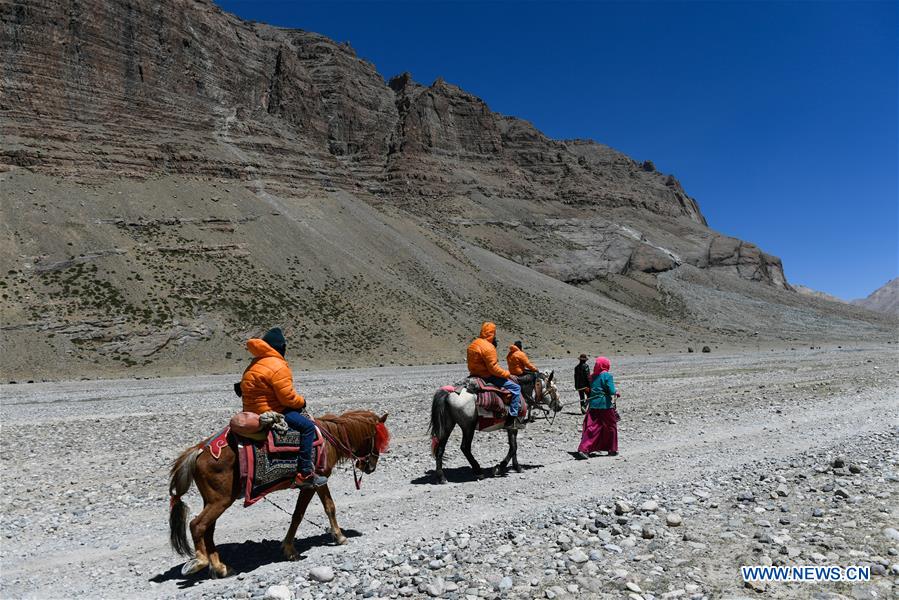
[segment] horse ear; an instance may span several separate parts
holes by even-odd
[[[384,413],[379,419],[379,422],[382,423],[386,422],[388,415],[388,413]]]
[[[553,380],[554,375],[554,371],[553,369],[550,373],[549,377],[548,377],[547,381],[550,382]]]

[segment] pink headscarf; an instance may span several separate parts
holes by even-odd
[[[601,356],[596,358],[592,375],[591,380],[599,375],[603,372],[609,371],[610,367],[610,362],[608,358]]]

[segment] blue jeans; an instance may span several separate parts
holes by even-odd
[[[500,387],[512,392],[513,396],[509,408],[509,415],[514,417],[517,416],[521,405],[521,389],[518,384],[510,380],[495,376],[490,377],[483,379],[492,385]]]
[[[316,437],[314,423],[308,418],[298,411],[290,410],[283,413],[286,421],[290,428],[301,433],[301,437],[300,448],[297,461],[297,468],[299,473],[304,474],[308,474],[313,471],[312,456],[312,447]]]

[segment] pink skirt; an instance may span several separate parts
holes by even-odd
[[[585,453],[604,451],[613,452],[618,452],[618,437],[616,413],[615,409],[591,409],[585,414],[582,436],[578,451]]]

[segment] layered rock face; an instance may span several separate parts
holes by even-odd
[[[545,340],[537,352],[556,353],[602,329],[621,343],[660,347],[704,326],[680,321],[691,313],[654,283],[654,276],[690,267],[788,292],[780,261],[751,244],[715,233],[677,180],[599,143],[550,140],[527,122],[492,112],[482,100],[441,79],[426,87],[405,74],[387,81],[349,47],[316,34],[241,21],[203,0],[12,0],[0,4],[0,162],[3,329],[10,344],[26,343],[39,331],[43,343],[9,359],[12,370],[32,369],[30,356],[70,357],[74,374],[115,359],[129,365],[218,365],[242,360],[239,340],[272,323],[292,324],[307,357],[326,362],[364,353],[367,363],[458,359],[457,348],[484,319],[496,319],[502,329]],[[190,348],[215,348],[216,357],[196,359]],[[604,318],[584,321],[584,309]]]
[[[578,257],[586,264],[573,279],[632,270],[658,272],[683,263],[730,270],[739,276],[784,286],[780,261],[749,245],[718,237],[708,230],[698,207],[673,176],[666,176],[609,148],[590,142],[549,140],[526,122],[493,113],[483,101],[441,80],[425,88],[405,73],[386,84],[371,64],[359,59],[350,48],[316,34],[242,22],[203,1],[130,2],[91,0],[67,2],[7,2],[3,7],[2,163],[91,182],[114,175],[149,177],[167,173],[237,178],[305,191],[331,187],[348,190],[372,203],[391,203],[445,228],[450,217],[472,218],[493,236],[503,237],[491,221],[523,221],[522,236],[537,235],[546,243],[526,244],[515,254],[549,275],[572,279],[556,266]],[[680,222],[694,237],[689,244],[656,245],[653,219]],[[616,210],[631,210],[648,225],[615,231]],[[574,255],[556,248],[571,243],[573,227],[585,241]],[[559,231],[545,219],[570,215]],[[513,258],[499,244],[493,249]]]

